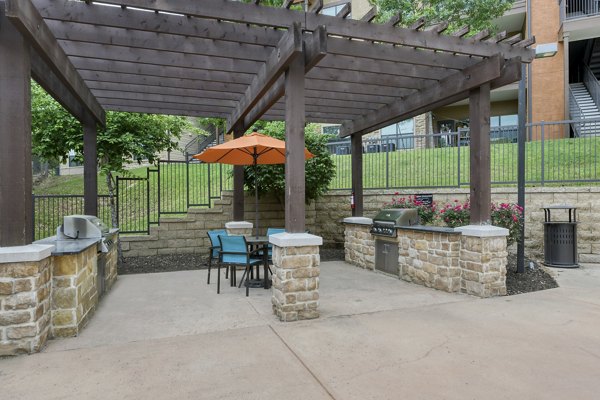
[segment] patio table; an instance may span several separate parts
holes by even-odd
[[[265,289],[269,289],[271,285],[268,273],[269,269],[268,264],[268,248],[269,240],[268,236],[249,236],[245,238],[248,245],[255,249],[262,247],[263,258],[264,274],[263,280],[258,279],[254,280],[249,280],[249,284],[253,287],[262,287]]]

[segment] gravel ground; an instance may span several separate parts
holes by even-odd
[[[118,271],[119,274],[129,274],[163,272],[190,270],[207,267],[207,258],[196,254],[177,254],[175,255],[166,255],[146,257],[136,257],[126,258],[124,263],[119,266]],[[516,254],[510,254],[508,259],[507,276],[507,294],[511,295],[536,291],[558,287],[556,282],[537,262],[527,259],[525,273],[521,274],[516,274]],[[344,259],[344,250],[339,248],[320,248],[321,261],[332,261]],[[530,267],[533,262],[533,268]]]

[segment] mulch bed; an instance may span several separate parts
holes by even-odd
[[[122,275],[127,274],[166,272],[201,269],[207,267],[207,257],[196,254],[175,254],[173,255],[167,255],[144,257],[134,257],[126,258],[124,262],[118,267],[118,274]],[[525,266],[526,264],[525,273],[520,274],[516,273],[516,254],[509,254],[508,261],[506,282],[508,295],[518,294],[559,287],[552,276],[550,275],[534,260],[526,259]],[[321,261],[335,261],[344,259],[344,250],[339,248],[320,248]]]

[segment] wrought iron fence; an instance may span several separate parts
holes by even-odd
[[[231,166],[215,165],[186,161],[160,161],[156,167],[146,168],[146,177],[117,177],[115,196],[115,202],[118,225],[122,233],[149,233],[150,226],[158,224],[161,215],[186,214],[188,207],[211,207],[216,199],[221,198],[221,192],[232,188]],[[33,195],[33,224],[34,240],[54,235],[57,227],[62,224],[62,220],[65,215],[84,214],[84,195]],[[109,195],[99,195],[98,215],[106,224],[111,222]]]
[[[363,140],[363,185],[365,189],[398,188],[432,188],[461,187],[469,185],[470,163],[469,130],[429,135],[403,135]],[[538,185],[600,182],[600,177],[597,173],[598,159],[597,155],[600,144],[600,119],[584,119],[549,123],[542,122],[528,125],[526,149],[526,180],[528,184]],[[491,167],[492,185],[512,185],[517,183],[517,126],[494,129],[491,133]],[[337,173],[331,185],[330,189],[351,189],[351,149],[349,140],[328,143],[329,152],[333,155]]]
[[[84,214],[84,195],[33,195],[33,240],[38,240],[47,237],[55,235],[57,227],[62,224],[63,216],[70,215]],[[110,201],[108,195],[98,195],[98,217],[107,223],[111,221]]]

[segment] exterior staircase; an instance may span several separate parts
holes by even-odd
[[[594,42],[591,49],[589,61],[588,65],[590,69],[598,80],[600,80],[600,40],[594,40]]]
[[[576,103],[570,105],[571,111],[571,119],[579,120],[582,119],[594,119],[600,121],[600,111],[590,93],[584,83],[572,83],[570,86],[572,103]],[[595,134],[599,132],[600,122],[591,122],[589,123],[581,123],[574,127],[578,135],[584,135]]]

